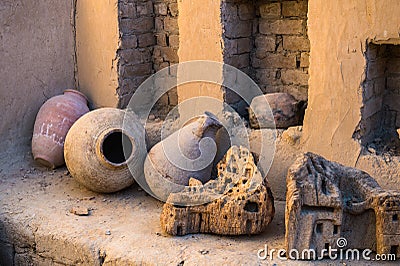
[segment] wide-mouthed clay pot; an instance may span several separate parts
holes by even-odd
[[[104,193],[109,193],[121,190],[133,184],[135,176],[141,176],[143,173],[143,165],[146,154],[145,139],[145,132],[143,127],[137,119],[135,115],[124,110],[112,108],[102,108],[94,111],[90,112],[79,119],[72,127],[68,133],[65,143],[64,155],[67,167],[73,177],[81,184],[92,191]]]
[[[87,99],[85,95],[78,91],[74,90],[65,90],[63,95],[59,95],[51,98],[44,103],[40,109],[36,117],[32,140],[32,151],[35,161],[49,168],[53,169],[64,164],[64,153],[63,151],[65,138],[70,128],[76,120],[89,111],[87,104]]]
[[[204,183],[211,179],[211,172],[216,152],[215,138],[217,131],[223,126],[214,115],[208,113],[201,116],[194,118],[186,123],[181,129],[175,132],[157,144],[151,149],[146,158],[144,168],[145,179],[153,195],[159,199],[165,201],[170,193],[178,191],[184,186],[188,186],[190,178],[194,178]]]

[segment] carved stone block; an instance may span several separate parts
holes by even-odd
[[[256,234],[261,233],[272,220],[275,212],[272,193],[262,177],[249,150],[243,147],[232,146],[228,151],[224,158],[217,164],[218,172],[218,177],[214,180],[210,180],[206,184],[201,185],[191,178],[190,186],[185,188],[182,192],[170,194],[168,201],[163,208],[160,220],[162,228],[169,234],[174,235],[184,235],[194,233],[210,233],[228,235]],[[190,204],[183,206],[174,205],[174,202],[183,202],[185,201]],[[205,203],[197,206],[196,203]]]
[[[369,249],[380,254],[394,254],[400,258],[400,223],[399,219],[400,213],[400,192],[383,190],[374,179],[365,172],[333,162],[328,161],[320,156],[310,153],[306,153],[297,160],[288,171],[287,180],[287,197],[285,218],[286,222],[286,247],[288,251],[295,249],[300,252],[309,249],[315,250],[316,256],[320,256],[324,249],[332,248],[353,249]],[[345,238],[346,242],[338,242],[338,238]]]

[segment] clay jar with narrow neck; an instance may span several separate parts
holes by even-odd
[[[40,109],[36,117],[32,140],[32,153],[35,161],[49,168],[53,169],[64,164],[64,153],[63,151],[65,138],[69,130],[76,120],[89,111],[87,97],[79,91],[68,89],[70,90],[65,90],[63,95],[59,95],[51,98],[44,103]]]
[[[223,125],[211,114],[205,114],[197,117],[186,123],[186,125],[157,144],[151,149],[145,160],[144,171],[146,181],[153,195],[159,199],[165,201],[170,193],[179,191],[183,186],[187,186],[190,178],[194,178],[204,183],[211,179],[211,172],[216,151],[215,138],[217,132]]]

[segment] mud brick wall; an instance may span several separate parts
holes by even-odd
[[[385,119],[385,127],[393,130],[400,128],[400,45],[387,45],[387,58],[388,58],[385,76],[386,78],[386,90],[384,98],[383,106],[384,110],[389,113],[387,117],[389,119]]]
[[[153,52],[153,68],[155,72],[171,65],[179,63],[178,52],[179,45],[178,8],[177,0],[153,0],[155,17],[155,31],[156,43]],[[155,110],[158,114],[162,116],[167,114],[169,110],[178,104],[177,88],[171,90],[160,98]]]
[[[119,82],[120,86],[117,93],[120,100],[119,104],[123,109],[129,102],[130,98],[143,81],[155,72],[172,64],[178,63],[177,51],[179,46],[179,32],[177,19],[178,13],[178,9],[176,0],[123,0],[119,2],[119,19],[121,44],[118,53],[119,59]],[[157,104],[156,109],[168,112],[169,109],[177,104],[177,97],[176,90],[172,90],[161,98]]]
[[[356,133],[356,137],[360,138],[365,145],[384,134],[396,134],[395,130],[400,127],[400,45],[381,44],[381,45],[370,43],[365,54],[366,64],[366,76],[363,85],[363,96],[362,119],[360,127]]]
[[[223,48],[224,63],[231,65],[241,70],[247,74],[251,75],[252,72],[250,59],[252,50],[254,50],[254,38],[253,29],[256,25],[256,18],[255,5],[256,1],[236,0],[226,0],[222,2],[221,10],[222,8],[221,17],[222,15],[224,50]]]
[[[268,92],[289,92],[299,100],[307,100],[309,55],[310,47],[307,35],[307,9],[308,1],[302,0],[300,1],[257,1],[257,23],[255,35],[255,50],[252,54],[252,66],[255,70],[255,79],[263,91]]]
[[[288,92],[299,100],[307,101],[309,55],[310,47],[307,32],[307,22],[308,0],[295,1],[259,0],[255,1],[237,0],[224,0],[222,4],[222,20],[224,31],[224,61],[240,69],[251,76],[256,82],[264,93],[279,92]]]

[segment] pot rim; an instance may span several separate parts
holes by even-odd
[[[121,168],[129,164],[133,159],[135,153],[136,147],[136,143],[134,139],[128,134],[126,134],[126,131],[120,128],[112,128],[102,132],[97,139],[96,148],[96,152],[98,155],[102,160],[100,160],[103,164],[109,167],[116,168]],[[114,163],[107,159],[103,151],[103,144],[106,138],[110,135],[117,132],[119,132],[123,134],[127,137],[128,137],[132,145],[132,151],[129,157],[124,162],[120,163]]]

